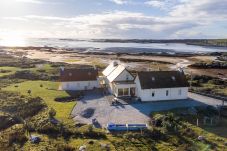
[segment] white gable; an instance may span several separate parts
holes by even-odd
[[[134,80],[134,77],[130,74],[128,70],[125,69],[125,70],[120,73],[113,81],[130,81]]]
[[[105,70],[102,72],[104,76],[109,76],[118,66],[119,65],[115,64],[117,62],[113,62],[108,65],[110,66],[107,66]]]
[[[122,65],[118,65],[116,69],[112,72],[111,73],[111,74],[107,76],[107,79],[111,82],[113,82],[125,69],[126,68]]]

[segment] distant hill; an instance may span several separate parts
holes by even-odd
[[[117,43],[115,42],[124,43],[183,43],[191,45],[209,46],[218,47],[227,47],[227,39],[169,39],[165,40],[159,39],[161,40],[147,39],[92,39],[92,41],[97,42],[108,42]]]

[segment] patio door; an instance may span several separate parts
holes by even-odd
[[[118,96],[129,96],[129,88],[118,88]]]

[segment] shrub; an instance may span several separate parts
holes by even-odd
[[[4,144],[5,147],[8,147],[12,145],[13,144],[18,144],[22,146],[27,140],[27,137],[25,135],[25,130],[22,124],[19,124],[15,125],[10,128],[6,129],[6,130],[1,132],[0,135],[0,144]]]
[[[56,114],[56,110],[52,108],[49,110],[49,116],[50,118],[54,118],[54,117]]]
[[[0,130],[10,127],[15,124],[19,123],[19,121],[13,118],[8,114],[2,113],[0,113],[0,120],[1,122],[0,126]]]
[[[155,126],[160,127],[162,127],[164,131],[174,132],[177,131],[178,127],[178,123],[179,123],[181,119],[173,114],[174,113],[168,113],[163,115],[159,114],[158,114],[154,116],[155,122]]]
[[[12,92],[0,91],[0,110],[3,110],[1,111],[9,113],[11,114],[16,116],[14,117],[20,117],[24,118],[31,117],[35,115],[44,108],[46,107],[46,106],[41,98],[39,97],[34,98],[21,96],[17,93]]]
[[[161,131],[160,129],[154,128],[151,130],[145,130],[144,132],[145,136],[149,136],[148,137],[153,139],[156,140],[164,139],[165,137],[165,136]]]
[[[15,71],[17,72],[13,74],[8,76],[10,79],[19,79],[34,80],[51,80],[50,76],[49,75],[45,73],[41,73],[35,72],[28,70],[23,70],[21,71]]]
[[[73,147],[66,144],[62,144],[57,146],[57,151],[73,151],[77,150]]]

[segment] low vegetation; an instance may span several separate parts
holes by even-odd
[[[208,94],[216,96],[225,97],[227,97],[227,81],[222,79],[212,77],[204,75],[200,76],[199,75],[196,75],[192,76],[191,78],[191,76],[187,78],[191,81],[189,81],[191,84],[191,90],[195,92],[199,92]]]
[[[191,65],[189,67],[193,68],[208,69],[227,69],[227,61],[221,61],[223,62],[219,61],[213,61],[211,62],[198,62]]]
[[[226,123],[213,127],[206,127],[202,125],[199,127],[195,126],[194,115],[190,116],[182,115],[182,111],[173,111],[151,114],[151,124],[149,129],[145,131],[134,132],[106,133],[105,129],[99,129],[95,128],[91,125],[84,125],[74,122],[70,115],[71,111],[76,104],[76,97],[72,97],[69,93],[58,90],[59,83],[57,79],[59,67],[65,65],[60,63],[51,63],[34,60],[25,59],[25,61],[5,55],[0,56],[0,69],[0,132],[0,148],[7,151],[16,150],[21,150],[28,151],[33,150],[37,151],[46,150],[69,151],[79,150],[79,148],[86,148],[86,150],[92,150],[96,151],[103,150],[125,150],[136,151],[141,150],[145,151],[152,150],[201,150],[218,150],[222,151],[226,148],[227,136],[221,135],[227,130],[223,128]],[[223,85],[222,81],[217,81],[207,78],[208,82],[217,85]],[[40,142],[34,144],[31,140],[31,136],[40,138]],[[193,81],[200,81],[199,85],[203,85],[200,78]],[[203,136],[204,140],[198,140],[198,136]],[[226,122],[226,118],[221,119]],[[203,115],[199,117],[202,119]]]

